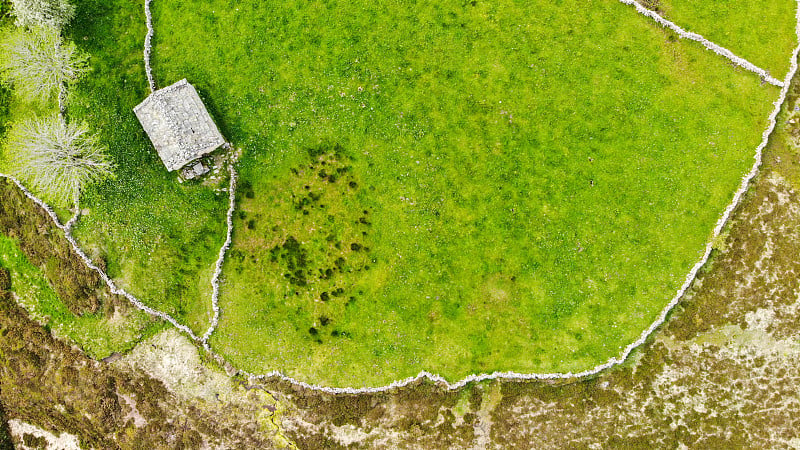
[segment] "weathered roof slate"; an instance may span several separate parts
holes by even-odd
[[[173,171],[204,155],[213,151],[225,143],[225,140],[217,128],[194,87],[184,79],[176,83],[154,92],[141,103],[134,108],[134,112],[157,151],[167,169]]]

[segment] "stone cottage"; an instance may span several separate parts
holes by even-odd
[[[158,153],[168,171],[179,170],[225,144],[226,142],[208,112],[194,87],[184,79],[174,84],[154,92],[141,103],[134,108],[134,112]],[[196,162],[182,171],[187,178],[201,175],[209,170]]]

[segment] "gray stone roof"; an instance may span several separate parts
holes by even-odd
[[[134,112],[157,151],[164,164],[169,171],[177,170],[194,160],[213,151],[225,143],[225,140],[217,128],[194,87],[184,79],[176,83],[154,92],[141,103],[134,108]]]

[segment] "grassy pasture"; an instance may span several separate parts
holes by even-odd
[[[239,366],[255,372],[277,369],[310,381],[349,385],[377,385],[427,369],[454,379],[472,372],[497,370],[542,371],[586,369],[616,354],[654,319],[698,257],[718,216],[750,164],[777,90],[694,44],[682,42],[618,2],[477,2],[399,3],[291,2],[277,5],[249,2],[163,0],[154,4],[157,33],[154,66],[162,84],[187,76],[206,93],[228,136],[246,149],[240,172],[248,190],[241,197],[233,255],[226,266],[222,323],[211,344]],[[313,151],[338,148],[350,170],[333,184],[319,174],[324,160]],[[185,51],[190,38],[199,44]]]
[[[132,108],[149,94],[142,61],[142,42],[145,31],[142,5],[124,1],[76,1],[77,15],[64,34],[90,56],[91,73],[68,95],[68,120],[88,122],[91,130],[99,133],[115,165],[115,178],[89,188],[82,197],[83,214],[74,231],[75,235],[96,261],[106,265],[108,273],[124,287],[150,305],[174,315],[201,334],[208,327],[210,316],[210,280],[213,264],[224,237],[224,213],[227,207],[227,196],[203,185],[179,185],[175,176],[166,172],[132,112]],[[4,96],[0,112],[4,128],[31,117],[56,113],[55,103],[26,103],[12,93]],[[0,170],[6,170],[14,149],[4,148],[0,163]],[[66,209],[58,208],[59,215],[65,222],[70,215]],[[53,200],[43,196],[52,205]]]
[[[616,1],[397,3],[289,2],[157,0],[154,4],[156,33],[154,63],[157,82],[163,86],[185,77],[197,86],[225,135],[244,150],[234,246],[224,272],[223,318],[212,345],[240,367],[257,372],[277,369],[306,380],[337,385],[377,385],[427,369],[454,379],[478,371],[507,370],[527,371],[582,370],[615,355],[650,323],[698,257],[714,223],[749,166],[777,90],[692,43],[682,42]],[[224,235],[225,195],[200,185],[180,185],[163,168],[130,110],[148,94],[140,53],[145,27],[141,4],[121,1],[80,0],[77,20],[67,33],[90,55],[93,72],[70,97],[70,115],[100,130],[118,167],[117,177],[86,193],[83,204],[90,210],[75,233],[133,293],[202,331],[208,323],[210,269]]]
[[[132,112],[132,108],[149,94],[142,59],[142,49],[145,30],[142,4],[132,2],[77,0],[78,14],[67,34],[90,56],[92,71],[73,93],[68,112],[75,120],[85,120],[100,132],[116,165],[115,178],[91,189],[83,197],[84,207],[89,209],[76,228],[75,235],[96,257],[106,262],[110,276],[120,279],[120,284],[150,305],[174,315],[201,334],[208,327],[210,315],[210,280],[214,262],[225,233],[224,216],[227,205],[227,195],[198,184],[179,184],[174,174],[167,173]]]
[[[797,4],[795,0],[717,0],[713,1],[687,0],[652,0],[641,2],[656,10],[685,29],[698,33],[762,68],[769,70],[773,77],[782,81],[789,69],[789,56],[797,43],[793,30],[796,22],[795,15]]]

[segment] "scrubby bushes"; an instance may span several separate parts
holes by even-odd
[[[6,422],[2,408],[2,405],[0,405],[0,449],[12,449],[14,448],[7,422]]]
[[[249,403],[207,404],[193,400],[185,401],[169,392],[161,381],[141,372],[90,360],[78,350],[54,338],[28,316],[25,310],[18,306],[9,293],[0,291],[0,400],[9,416],[58,434],[64,432],[78,436],[82,448],[114,449],[147,448],[181,448],[192,449],[207,446],[231,448],[271,448],[272,433],[260,430],[256,417],[260,415],[265,403],[256,399],[252,390],[248,395]],[[146,422],[142,425],[136,426],[128,400],[122,401],[123,396],[135,405],[136,411]],[[0,449],[4,448],[2,422],[0,422]]]
[[[0,267],[0,291],[9,290],[11,286],[10,273],[6,268]]]
[[[19,241],[20,248],[32,263],[42,268],[57,294],[71,312],[77,315],[96,312],[99,308],[101,303],[98,292],[104,285],[96,273],[87,268],[73,252],[61,235],[56,232],[49,217],[29,200],[12,184],[3,180],[0,184],[0,232]]]

